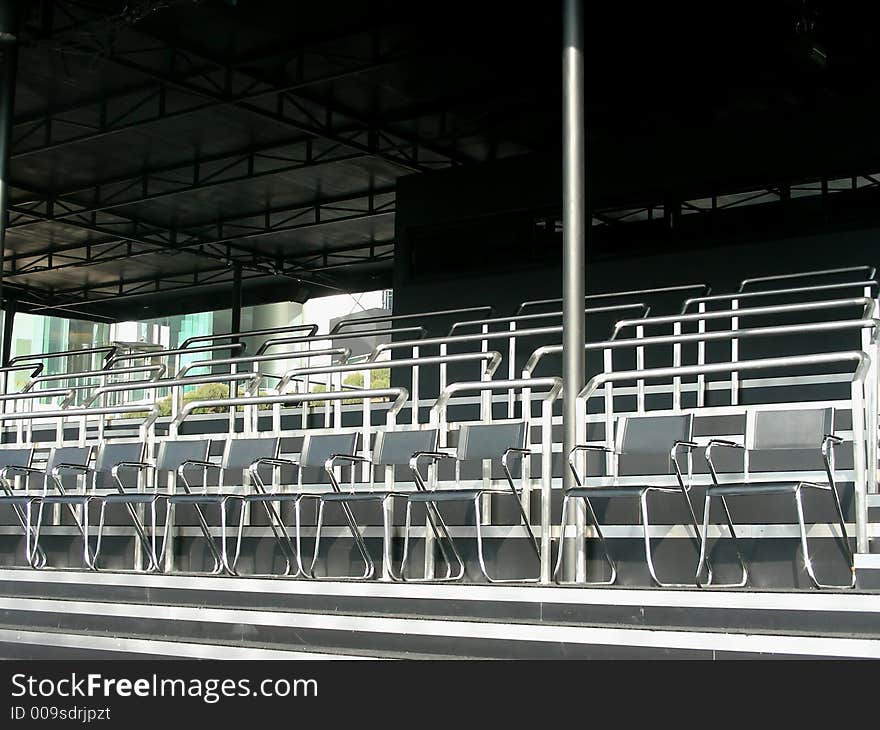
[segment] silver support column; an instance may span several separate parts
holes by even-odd
[[[587,229],[585,175],[584,67],[583,60],[584,34],[583,0],[563,0],[563,51],[562,55],[563,87],[562,91],[563,109],[563,312],[563,444],[564,484],[567,489],[574,486],[573,477],[567,466],[568,455],[577,442],[577,396],[585,381],[585,319],[583,303],[585,294],[585,238]],[[579,539],[559,543],[565,546],[565,580],[583,579],[585,571],[583,551]],[[582,534],[584,519],[581,509],[576,511],[577,536]]]
[[[9,191],[9,160],[11,153],[11,145],[13,122],[13,113],[18,57],[18,34],[21,4],[16,0],[0,0],[0,311],[7,310],[7,317],[13,316],[7,309],[3,289],[3,265],[5,254],[6,231],[8,223]],[[0,351],[3,357],[8,357],[11,350],[11,342],[4,340],[0,345]]]

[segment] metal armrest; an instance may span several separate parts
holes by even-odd
[[[502,465],[506,470],[508,467],[508,458],[510,454],[515,454],[523,458],[527,456],[539,454],[538,452],[534,452],[528,449],[513,447],[506,450],[502,456]]]
[[[578,477],[575,464],[574,463],[574,458],[577,453],[583,451],[590,451],[609,454],[615,454],[614,449],[605,445],[580,444],[575,446],[569,451],[568,460],[569,467],[575,475],[576,479],[580,485],[583,481]]]
[[[434,451],[435,452],[424,451],[424,452],[415,452],[410,459],[409,464],[411,470],[418,471],[418,464],[421,459],[428,459],[432,461],[436,461],[444,459],[452,459],[456,458],[455,454],[446,452]]]
[[[123,468],[132,469],[139,471],[149,470],[150,469],[155,470],[156,467],[152,464],[145,462],[124,462],[126,461],[115,464],[111,469],[111,476],[117,484],[120,490],[120,493],[126,493],[124,486],[119,476],[119,470]]]
[[[424,492],[427,488],[419,470],[419,461],[423,459],[429,460],[434,463],[444,459],[456,459],[455,454],[437,451],[415,452],[410,459],[409,463],[409,467],[418,489]]]
[[[275,466],[279,467],[288,466],[300,467],[299,462],[291,459],[286,459],[279,457],[262,457],[255,460],[247,467],[247,471],[253,481],[261,491],[265,492],[265,486],[259,474],[259,468],[264,465]]]
[[[0,469],[0,478],[5,479],[9,471],[16,471],[22,474],[39,474],[47,477],[45,470],[39,469],[32,467],[10,465]]]
[[[673,464],[680,487],[686,491],[690,489],[690,482],[685,486],[684,480],[680,466],[678,462],[678,455],[679,449],[686,449],[689,454],[696,448],[702,445],[694,441],[676,440],[673,445],[670,452],[670,458]]]
[[[81,473],[87,473],[94,470],[90,467],[85,465],[64,463],[54,466],[51,472],[52,476],[57,478],[59,476],[59,472],[63,470],[68,470],[77,471]]]
[[[180,464],[177,470],[177,475],[184,478],[184,472],[187,467],[194,466],[204,468],[202,469],[212,468],[223,469],[222,465],[211,462],[198,460],[186,460]]]
[[[373,462],[365,456],[349,454],[340,454],[332,454],[325,462],[324,465],[325,471],[333,468],[337,460],[370,464]]]
[[[844,439],[832,434],[828,434],[824,436],[821,447],[822,456],[827,461],[830,457],[833,448],[843,443]]]
[[[745,446],[739,443],[722,439],[710,439],[706,448],[705,456],[713,482],[716,486],[719,484],[716,471],[712,457],[712,451],[714,447],[732,448],[734,449],[745,450]]]

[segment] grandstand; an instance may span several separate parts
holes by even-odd
[[[227,181],[230,209],[215,238],[177,223],[160,231],[157,219],[179,214],[157,202],[181,192],[173,175],[152,190],[148,173],[133,182],[81,185],[95,193],[31,199],[23,181],[50,175],[41,155],[73,165],[81,145],[102,144],[119,156],[126,128],[233,107],[269,125],[287,118],[250,100],[269,84],[244,53],[229,75],[252,75],[251,88],[209,92],[209,85],[159,75],[162,102],[153,121],[104,119],[94,130],[77,116],[87,105],[81,98],[66,123],[82,130],[29,147],[28,134],[16,138],[9,166],[22,182],[0,198],[11,214],[4,228],[4,361],[0,367],[0,656],[35,657],[351,658],[352,657],[880,657],[880,281],[871,259],[870,231],[818,230],[800,257],[783,258],[793,238],[776,237],[767,225],[748,244],[670,246],[668,261],[641,255],[584,264],[583,176],[566,177],[558,222],[533,196],[527,229],[539,220],[562,245],[565,285],[557,271],[511,270],[486,263],[475,276],[449,283],[431,242],[460,228],[465,243],[485,232],[486,219],[504,229],[520,219],[521,202],[467,201],[469,175],[518,176],[514,154],[475,174],[457,160],[467,147],[445,151],[425,142],[423,156],[399,153],[409,134],[357,138],[315,129],[317,100],[289,102],[312,121],[289,123],[328,148],[312,150],[306,168],[341,147],[370,158],[372,181],[387,167],[415,167],[401,185],[391,238],[370,226],[382,217],[386,188],[369,189],[368,207],[348,216],[344,197],[323,201],[362,237],[369,253],[345,266],[345,232],[309,240],[291,237],[279,244],[293,259],[269,270],[274,253],[247,246],[248,233],[300,235],[289,223],[301,214],[293,203],[265,212],[265,231],[249,207],[236,208],[237,192],[260,198],[252,156],[247,171]],[[194,311],[198,303],[222,296],[232,307],[232,329],[187,337],[178,347],[95,341],[90,348],[36,353],[11,352],[14,310],[118,320],[148,311]],[[203,17],[222,26],[236,16],[212,3],[153,9],[157,18],[120,19],[100,3],[41,3],[16,26],[24,29],[21,53],[34,64],[54,48],[83,45],[68,27],[108,22],[120,44],[99,62],[119,70],[148,63],[134,45],[148,35],[156,40],[177,17]],[[375,250],[394,247],[395,311],[343,319],[324,331],[315,323],[241,329],[243,291],[255,301],[284,301],[298,277],[354,291],[387,259]],[[363,169],[286,180],[285,172],[263,170],[279,196],[351,186]],[[223,181],[221,162],[187,183],[192,207],[178,212],[184,218],[213,205],[199,196],[214,176]],[[563,142],[565,171],[576,167],[584,132],[575,119]],[[565,2],[568,49],[584,45],[576,31],[580,2]],[[190,93],[206,108],[165,107],[166,88]],[[37,74],[19,66],[23,104],[33,106]],[[69,275],[77,290],[54,279],[74,254],[86,253]],[[376,338],[369,356],[352,355],[352,342]],[[224,386],[219,397],[186,397],[201,386]],[[69,11],[66,22],[40,14],[46,5]],[[564,92],[566,104],[581,105],[583,88]],[[188,251],[169,254],[186,227]],[[32,110],[15,111],[22,129],[35,118]],[[154,229],[133,217],[121,218],[140,206]],[[108,252],[126,242],[131,262]],[[34,227],[53,242],[44,254]],[[296,297],[323,289],[298,283]],[[199,299],[180,281],[192,275]],[[57,245],[66,229],[82,237]],[[315,85],[333,84],[325,67]]]

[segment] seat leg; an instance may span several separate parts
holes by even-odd
[[[37,511],[36,522],[33,529],[34,550],[39,549],[40,535],[41,531],[44,505],[43,500],[37,500]],[[42,569],[47,567],[48,562],[36,563],[32,561],[31,566],[36,569]],[[28,520],[30,523],[30,518]]]
[[[274,539],[285,560],[285,569],[283,575],[286,577],[299,577],[299,566],[300,562],[297,555],[297,551],[282,518],[271,501],[261,501],[268,516]],[[298,571],[291,576],[291,569],[295,565]]]
[[[712,580],[712,571],[709,567],[708,542],[708,533],[711,504],[711,497],[707,492],[704,503],[704,510],[700,549],[700,556],[695,577],[696,585],[700,588],[738,588],[747,585],[749,576],[747,567],[741,551],[739,541],[728,505],[723,495],[719,496],[729,533],[731,537],[740,567],[741,573],[740,581],[733,583],[716,584]],[[704,584],[700,579],[705,565],[707,569],[707,580]]]
[[[47,555],[43,549],[39,546],[39,533],[36,527],[32,528],[32,523],[33,501],[28,501],[25,508],[24,515],[25,523],[26,527],[25,532],[25,544],[26,558],[32,569],[41,569],[45,567],[48,561]]]
[[[100,542],[102,530],[98,531],[97,541],[94,552],[92,552],[89,535],[90,532],[89,527],[90,523],[89,519],[90,511],[91,497],[84,499],[82,508],[83,559],[85,566],[90,570],[97,571],[97,556],[100,551]]]
[[[416,583],[456,582],[463,578],[466,571],[464,561],[435,502],[425,502],[427,520],[435,537],[444,562],[446,566],[446,574],[440,578],[424,576],[420,578],[413,578],[407,577],[412,503],[407,499],[405,535],[404,546],[404,559],[401,566],[400,577],[402,581]],[[453,565],[458,569],[453,575]]]
[[[659,580],[653,559],[652,544],[650,533],[649,507],[648,498],[650,490],[646,489],[641,492],[640,499],[639,498],[644,541],[646,562],[652,579],[657,586],[665,588],[692,588],[694,584],[688,583],[670,583]],[[711,579],[711,569],[710,571],[710,581]]]
[[[234,576],[238,575],[234,561],[230,562],[227,542],[227,511],[226,506],[227,498],[220,503],[220,516],[221,526],[220,528],[221,558],[224,570],[230,575]],[[240,551],[240,543],[239,541],[235,555],[236,561]],[[238,529],[236,535],[240,538],[242,530]]]
[[[29,511],[30,503],[28,503],[23,511],[20,506],[12,504],[12,508],[22,528],[25,532],[26,557],[29,565],[34,565],[30,558],[30,546],[32,542],[32,528],[30,522]],[[47,562],[47,556],[41,547],[36,546],[37,553],[36,557],[38,563],[44,566]],[[10,496],[14,496],[12,489],[4,487],[3,488],[4,493]]]
[[[562,555],[564,551],[564,543],[568,502],[573,498],[564,497],[559,548],[553,580],[559,583],[600,586],[605,585],[612,585],[616,583],[617,575],[616,565],[610,554],[606,540],[602,532],[601,527],[591,503],[587,497],[578,497],[574,499],[581,499],[585,506],[585,510],[589,520],[596,531],[596,535],[603,553],[604,560],[610,569],[610,576],[607,580],[595,581],[561,581],[557,579],[562,563]]]
[[[347,503],[342,502],[341,506],[346,517],[350,531],[364,563],[364,572],[359,576],[317,576],[314,571],[319,555],[320,534],[323,526],[323,515],[326,501],[322,499],[319,502],[319,507],[316,534],[315,548],[310,569],[310,577],[316,580],[334,580],[338,581],[355,580],[369,580],[375,575],[375,564],[370,555],[365,541],[360,533],[359,526],[355,520],[353,512]]]
[[[478,494],[474,501],[476,536],[478,559],[481,572],[484,577],[489,583],[496,584],[519,583],[533,583],[540,581],[540,576],[519,578],[505,579],[493,578],[488,572],[485,561],[481,525],[481,508],[482,494]],[[519,506],[523,518],[527,520],[521,504],[515,492],[514,498]],[[526,529],[530,536],[535,540],[531,530],[527,525]],[[540,551],[537,552],[539,567],[540,572]]]
[[[146,572],[151,571],[155,563],[154,547],[147,536],[143,523],[135,508],[132,504],[126,503],[126,509],[137,536],[143,548],[147,553],[150,562],[146,568]],[[105,504],[102,504],[102,518]]]
[[[795,494],[800,536],[806,572],[814,586],[819,589],[846,589],[855,587],[855,573],[851,553],[849,553],[849,566],[851,574],[851,581],[846,584],[827,584],[820,582],[815,574],[809,549],[802,497],[802,488],[798,487]],[[842,540],[848,549],[848,540],[841,509],[839,514],[842,533]],[[835,501],[839,507],[839,503],[835,498]]]

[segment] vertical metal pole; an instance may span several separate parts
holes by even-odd
[[[584,310],[586,229],[584,78],[583,54],[584,40],[582,0],[563,0],[563,48],[562,57],[563,87],[562,91],[563,107],[563,333],[563,444],[564,484],[566,488],[574,487],[573,478],[567,466],[568,455],[578,440],[577,415],[577,395],[584,383],[585,371],[585,319]],[[583,574],[583,552],[579,544],[571,540],[565,547],[566,580],[572,580]],[[578,511],[576,519],[580,524],[575,534],[582,534],[583,514]]]
[[[231,318],[231,332],[236,333],[241,331],[242,288],[242,264],[236,263],[233,270],[232,295]]]
[[[242,267],[241,263],[235,263],[233,270],[231,313],[231,333],[237,333],[242,331],[241,322],[242,296]],[[236,410],[234,406],[229,409],[229,428],[230,434],[234,433],[236,428]],[[235,397],[237,392],[237,382],[230,380],[229,385],[229,397]],[[245,406],[242,420],[246,424],[251,415],[249,406]],[[237,367],[234,363],[230,368],[231,373],[237,373]],[[235,344],[240,341],[239,337],[233,337],[230,341]]]
[[[6,312],[4,323],[13,316],[6,306],[3,289],[3,275],[8,217],[9,160],[11,153],[14,103],[18,58],[18,46],[17,39],[19,3],[15,0],[0,0],[0,311]],[[3,327],[3,340],[0,344],[0,358],[5,366],[11,350],[11,342],[6,336],[7,328],[11,334],[11,327]]]

